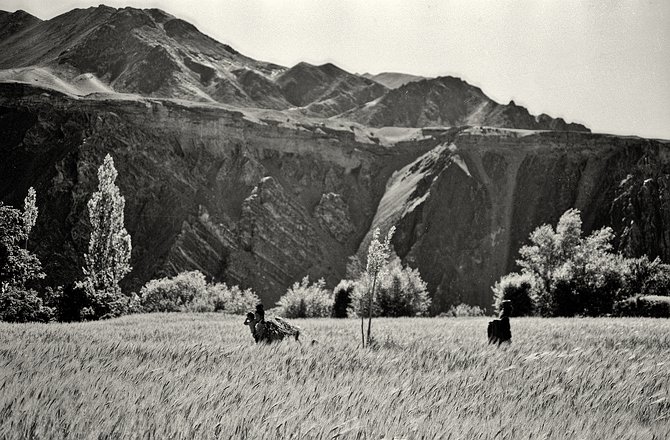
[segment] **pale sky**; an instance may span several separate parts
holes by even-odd
[[[589,126],[594,132],[600,132],[670,139],[670,0],[596,0],[524,1],[350,0],[154,0],[105,0],[108,6],[156,7],[194,24],[203,32],[253,58],[289,66],[301,61],[317,64],[332,62],[349,71],[358,73],[392,71],[431,76],[451,74],[480,87],[488,95],[502,104],[512,100],[527,107],[534,114],[545,113]],[[0,0],[0,9],[11,11],[21,8],[44,20],[76,7],[85,8],[98,3],[82,0]]]

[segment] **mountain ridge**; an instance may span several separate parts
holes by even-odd
[[[568,130],[586,130],[582,124],[569,124],[545,115],[533,116],[523,107],[495,103],[478,88],[454,77],[427,78],[393,72],[359,75],[348,72],[330,63],[316,66],[303,62],[289,68],[252,59],[200,32],[195,26],[160,9],[114,8],[103,5],[84,9],[75,9],[44,21],[20,11],[2,14],[0,20],[11,18],[20,25],[7,27],[8,38],[0,39],[0,78],[11,81],[14,70],[20,82],[27,77],[38,83],[43,76],[54,76],[47,83],[69,82],[91,73],[105,92],[178,99],[296,112],[305,116],[347,118],[367,125],[416,127],[473,124],[518,128]],[[445,78],[464,83],[445,95]],[[481,108],[464,103],[462,99],[474,99]],[[40,71],[32,75],[26,72],[31,69]],[[453,109],[459,105],[468,109]],[[64,86],[61,90],[77,88]]]

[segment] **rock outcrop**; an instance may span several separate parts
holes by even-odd
[[[332,192],[322,195],[321,200],[314,210],[314,214],[322,228],[328,231],[338,242],[345,243],[355,229],[350,217],[348,205],[341,195]]]

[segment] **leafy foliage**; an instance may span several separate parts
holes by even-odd
[[[332,312],[334,302],[333,293],[326,289],[324,279],[320,279],[312,284],[309,283],[309,277],[306,276],[299,282],[294,283],[280,299],[277,304],[277,314],[287,318],[303,318],[330,317]]]
[[[422,279],[418,270],[402,266],[400,259],[395,257],[381,269],[378,275],[376,294],[373,303],[372,316],[396,317],[407,316],[419,316],[426,315],[430,307],[431,301],[429,297],[426,284]],[[355,282],[351,297],[351,303],[349,309],[349,315],[368,316],[369,296],[371,292],[372,278],[365,274]]]
[[[622,317],[643,317],[666,318],[670,318],[670,297],[664,296],[648,295],[650,296],[638,296],[617,302],[614,307],[614,315]]]
[[[140,299],[142,311],[147,312],[219,312],[231,314],[242,314],[254,309],[259,302],[258,296],[249,289],[243,290],[236,286],[230,287],[223,283],[208,284],[204,275],[200,271],[181,272],[173,277],[167,277],[149,281],[140,291]]]
[[[23,288],[28,281],[44,278],[40,261],[33,253],[22,247],[27,241],[30,229],[24,219],[24,213],[0,202],[0,291],[4,291],[10,287],[16,287]]]
[[[47,306],[35,290],[22,288],[15,286],[8,286],[0,295],[0,320],[10,322],[28,322],[32,321],[41,322],[48,322],[54,319],[56,312],[54,307]]]
[[[584,315],[595,316],[611,313],[613,304],[622,295],[624,286],[621,275],[625,265],[622,257],[612,252],[611,242],[614,237],[612,230],[608,227],[595,231],[587,237],[582,237],[582,225],[579,211],[571,208],[561,216],[555,230],[549,225],[541,225],[530,234],[530,244],[522,247],[519,252],[521,257],[516,263],[522,268],[522,275],[533,278],[536,289],[535,306],[538,313],[544,316],[565,316]]]
[[[662,263],[658,257],[652,261],[644,254],[641,258],[627,259],[627,269],[624,274],[625,284],[628,290],[632,294],[646,296],[652,295],[661,296],[666,296],[670,295],[670,265]]]
[[[365,271],[369,276],[374,277],[386,264],[391,252],[391,239],[395,231],[395,227],[391,227],[388,232],[384,241],[380,241],[379,237],[380,231],[377,227],[373,232],[372,239],[368,248],[366,269]]]
[[[85,256],[84,280],[80,284],[86,291],[90,298],[92,310],[91,317],[114,316],[124,308],[118,305],[128,301],[122,295],[119,285],[120,280],[131,271],[130,261],[131,253],[131,238],[124,226],[124,212],[125,200],[115,183],[118,174],[114,166],[113,160],[108,153],[98,171],[98,191],[94,192],[88,203],[89,216],[91,227],[91,234],[89,242],[88,252]]]
[[[25,230],[26,235],[29,235],[33,227],[35,226],[38,215],[38,209],[36,203],[36,192],[34,188],[30,187],[28,191],[28,194],[24,200],[24,209],[22,217],[23,217]]]
[[[238,286],[234,286],[230,287],[224,283],[216,283],[218,284],[208,285],[204,295],[196,295],[185,307],[187,311],[198,312],[219,312],[231,314],[242,315],[255,308],[260,301],[257,295],[250,289],[243,290]]]
[[[494,309],[496,314],[500,313],[503,300],[509,300],[512,307],[511,317],[520,316],[529,316],[533,314],[534,308],[534,300],[533,296],[534,278],[527,273],[520,274],[518,273],[511,273],[504,276],[496,283],[492,289],[494,293]]]
[[[450,307],[447,311],[440,314],[440,316],[457,318],[464,317],[478,317],[485,316],[484,310],[478,306],[473,306],[466,304],[462,303],[457,305]]]
[[[140,291],[141,303],[142,307],[145,312],[178,312],[187,310],[188,305],[193,302],[195,298],[207,296],[207,285],[205,277],[200,271],[191,271],[189,272],[183,272],[173,277],[167,277],[149,281]]]
[[[613,231],[609,226],[595,231],[586,237],[582,237],[582,225],[579,211],[571,208],[561,216],[555,230],[549,225],[541,225],[530,234],[529,243],[519,250],[520,258],[517,262],[521,269],[521,274],[510,274],[505,276],[494,286],[495,306],[504,298],[519,303],[518,295],[522,300],[520,304],[512,304],[519,315],[519,306],[524,313],[528,312],[528,298],[532,299],[535,311],[543,316],[600,316],[612,313],[615,303],[635,295],[667,294],[670,284],[670,266],[662,263],[658,258],[651,262],[646,256],[634,259],[626,258],[612,251]]]

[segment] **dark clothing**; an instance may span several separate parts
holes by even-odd
[[[264,312],[264,308],[262,304],[258,304],[256,308],[256,319],[260,322],[264,322],[265,319],[263,318],[265,317]]]
[[[509,318],[503,313],[501,313],[501,318],[489,322],[487,330],[489,344],[496,343],[499,345],[503,342],[511,341],[511,330]]]

